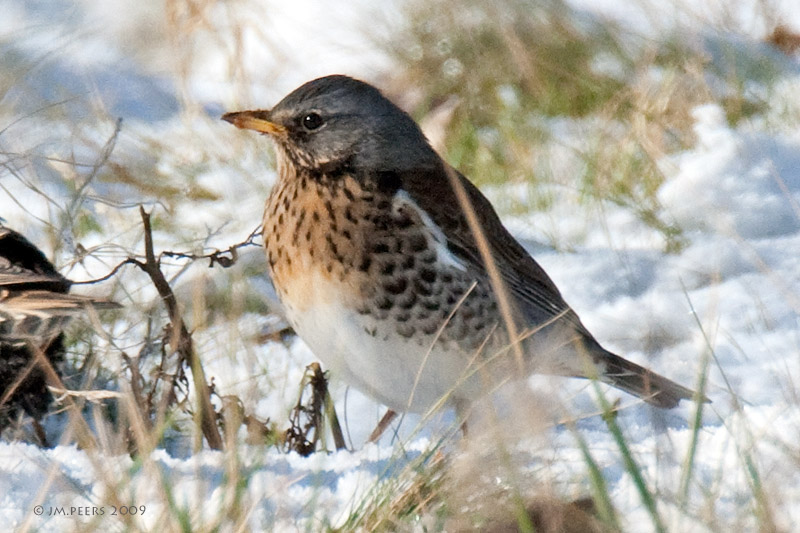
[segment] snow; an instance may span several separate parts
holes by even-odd
[[[178,203],[132,185],[95,178],[88,209],[104,226],[79,241],[85,249],[114,241],[115,245],[63,272],[76,280],[99,276],[142,244],[136,207],[141,201],[161,215],[165,229],[155,233],[157,249],[208,250],[244,240],[260,218],[262,203],[274,179],[269,149],[261,138],[236,132],[216,119],[223,110],[268,105],[299,83],[321,74],[345,72],[378,82],[390,62],[370,41],[397,22],[399,2],[353,2],[335,11],[319,0],[293,2],[243,1],[237,10],[211,1],[201,17],[216,32],[181,26],[184,35],[167,37],[161,1],[0,1],[0,50],[36,64],[30,71],[18,71],[11,60],[0,62],[0,155],[0,216],[64,264],[75,257],[78,246],[69,232],[51,233],[68,212],[73,189],[90,175],[121,116],[124,123],[109,161],[142,171],[129,178],[176,189],[186,201]],[[576,208],[577,191],[556,189],[551,210],[504,217],[504,221],[534,254],[603,345],[678,381],[694,387],[704,359],[709,358],[708,396],[688,495],[693,515],[666,497],[658,507],[670,531],[707,531],[702,518],[715,515],[718,527],[756,528],[754,492],[766,493],[778,527],[789,529],[800,521],[800,476],[797,461],[800,414],[796,376],[800,376],[800,149],[798,60],[791,57],[769,96],[771,108],[760,118],[730,126],[720,106],[708,103],[692,110],[695,145],[658,160],[666,179],[657,196],[665,211],[686,233],[686,247],[665,255],[659,235],[622,207]],[[20,441],[0,442],[0,522],[19,530],[60,531],[90,528],[160,530],[172,507],[186,508],[196,529],[211,528],[233,507],[237,480],[244,480],[239,511],[250,530],[294,531],[342,525],[366,500],[436,447],[455,422],[450,412],[432,418],[408,415],[376,445],[363,443],[384,411],[374,401],[334,380],[330,385],[352,449],[307,457],[241,442],[232,453],[193,449],[186,441],[154,450],[140,462],[111,449],[80,449],[64,431],[63,415],[51,417],[46,429],[60,444],[46,450]],[[242,314],[236,322],[203,319],[203,295],[216,290],[252,294],[275,310],[268,280],[247,270],[263,271],[263,254],[250,248],[230,274],[173,261],[170,273],[197,329],[194,338],[208,374],[222,394],[237,395],[259,419],[283,422],[296,399],[305,366],[316,359],[301,340],[255,341],[271,321],[262,310]],[[482,469],[496,486],[532,480],[578,496],[588,493],[586,465],[572,429],[554,422],[570,414],[600,467],[626,531],[651,530],[652,523],[605,423],[597,415],[592,386],[580,380],[531,377],[530,409],[511,417],[522,436],[511,451],[519,479],[509,480],[478,442],[447,442],[443,453]],[[574,7],[622,22],[655,40],[676,28],[734,46],[765,36],[772,26],[763,2],[637,2],[569,0]],[[663,414],[625,397],[618,420],[645,478],[668,495],[677,494],[692,436],[693,403]],[[552,151],[552,172],[569,172],[574,145],[583,141],[586,123],[567,121],[550,125],[562,146]],[[145,335],[145,313],[132,314],[132,323],[116,324],[111,336],[134,355]],[[123,270],[126,303],[157,304],[157,296],[140,272]],[[791,0],[771,3],[773,18],[800,31],[800,8]],[[486,188],[489,199],[514,198],[529,204],[527,187]],[[113,504],[137,508],[133,517],[111,516]],[[543,246],[543,242],[567,243],[568,253]],[[748,460],[760,475],[758,489],[748,474]],[[121,360],[109,359],[104,367],[118,373]],[[730,34],[709,30],[722,22]],[[465,473],[465,484],[485,482]],[[174,74],[181,65],[189,72],[183,79]],[[71,514],[48,516],[57,507]]]

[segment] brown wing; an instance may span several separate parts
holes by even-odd
[[[66,294],[72,282],[59,274],[43,253],[18,232],[0,226],[0,341],[15,342],[26,340],[45,343],[61,332],[70,318],[85,310],[88,305],[98,309],[107,309],[120,307],[116,303],[85,296]]]
[[[502,224],[492,205],[478,189],[458,171],[448,167],[453,176],[464,189],[475,211],[482,229],[488,237],[492,258],[496,263],[507,289],[526,318],[534,324],[540,324],[561,316],[574,323],[581,331],[585,331],[577,317],[564,300],[556,286],[543,269],[511,235]],[[404,175],[402,180],[404,187],[417,204],[426,211],[435,223],[440,226],[448,241],[448,249],[483,276],[488,276],[484,260],[446,170],[441,169],[418,171]]]
[[[35,291],[0,291],[0,341],[15,342],[29,340],[35,343],[46,342],[63,331],[70,319],[85,312],[87,307],[98,309],[109,309],[120,308],[118,304],[105,300],[99,300],[91,297],[58,293],[49,291],[33,290]]]
[[[693,391],[604,349],[584,327],[577,316],[563,299],[557,287],[545,272],[504,227],[491,204],[476,187],[457,171],[447,166],[448,170],[415,172],[404,176],[403,183],[408,193],[442,230],[447,238],[450,251],[482,276],[488,276],[482,255],[453,188],[451,179],[455,179],[464,189],[476,213],[481,228],[487,235],[491,253],[506,286],[530,327],[556,319],[567,321],[580,336],[582,346],[600,365],[600,379],[662,408],[674,408],[681,399],[690,399],[695,395]],[[702,402],[709,399],[701,397]]]

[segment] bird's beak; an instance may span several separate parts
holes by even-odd
[[[278,137],[284,137],[288,131],[284,126],[275,123],[268,120],[269,114],[269,110],[254,110],[252,111],[245,111],[226,113],[221,118],[241,129],[248,129],[273,136]]]

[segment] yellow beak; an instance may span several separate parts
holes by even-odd
[[[245,111],[226,113],[221,118],[241,129],[247,129],[278,137],[282,137],[286,135],[287,129],[283,126],[267,120],[269,114],[269,110],[255,110],[251,111]]]

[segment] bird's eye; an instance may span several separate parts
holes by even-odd
[[[310,131],[315,130],[322,126],[323,122],[322,118],[317,112],[312,112],[305,115],[302,120],[302,124],[305,129]]]

